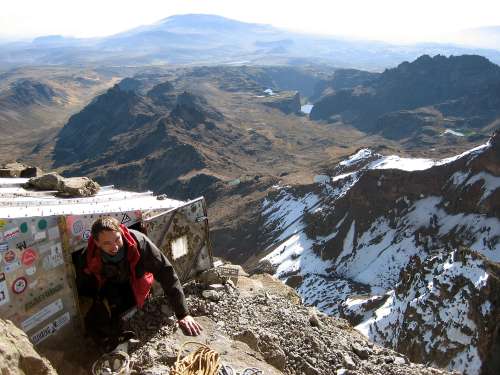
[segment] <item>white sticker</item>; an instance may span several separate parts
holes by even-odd
[[[10,302],[9,292],[7,284],[4,273],[0,273],[0,306],[6,304]]]
[[[21,267],[21,264],[19,260],[16,260],[11,263],[5,265],[4,267],[4,271],[5,273],[9,273],[13,272],[17,270]]]
[[[50,250],[51,253],[44,258],[42,262],[43,266],[44,269],[47,270],[52,269],[61,265],[65,263],[64,262],[61,246],[62,245],[58,244],[53,246],[52,246]]]
[[[172,252],[172,256],[174,260],[179,258],[187,254],[188,254],[188,246],[187,235],[180,237],[172,241],[171,246]]]
[[[91,231],[89,230],[85,230],[82,235],[82,239],[86,241],[90,238],[91,234]]]
[[[70,315],[68,311],[66,313],[47,325],[36,333],[31,336],[31,341],[36,345],[55,333],[61,328],[67,324],[70,320]]]
[[[38,245],[38,250],[40,254],[44,254],[50,251],[50,249],[51,249],[49,244],[43,244],[39,246]]]
[[[48,239],[50,240],[59,239],[59,229],[56,225],[56,227],[52,227],[48,229]]]
[[[31,266],[31,267],[25,269],[26,274],[29,276],[31,276],[35,274],[36,272],[36,268],[35,266]]]
[[[46,239],[47,236],[45,231],[41,232],[36,232],[34,235],[34,241],[40,241]]]
[[[19,228],[15,228],[10,230],[4,231],[3,235],[3,239],[4,241],[8,241],[17,237],[20,233],[20,229]]]
[[[25,320],[21,323],[21,327],[24,331],[28,331],[32,329],[44,321],[56,314],[57,312],[62,311],[63,307],[63,303],[61,299],[58,299],[40,310]]]

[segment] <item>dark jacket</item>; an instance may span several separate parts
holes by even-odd
[[[140,232],[121,226],[123,242],[127,249],[127,260],[130,266],[130,281],[132,290],[134,294],[137,306],[141,308],[149,292],[155,278],[161,285],[173,308],[178,319],[181,319],[188,315],[188,311],[182,287],[173,267],[165,256],[148,237]],[[85,272],[96,277],[99,290],[105,284],[106,280],[102,274],[102,262],[100,251],[95,245],[93,238],[91,237],[88,242]]]

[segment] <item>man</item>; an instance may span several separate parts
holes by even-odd
[[[150,292],[152,284],[155,279],[160,283],[175,312],[179,325],[187,335],[200,335],[202,328],[189,313],[187,307],[182,287],[173,267],[165,256],[152,242],[149,238],[140,232],[128,228],[118,222],[114,217],[107,216],[97,219],[93,224],[86,253],[83,277],[79,281],[79,290],[81,294],[94,297],[94,303],[85,318],[85,324],[88,332],[100,343],[107,342],[111,338],[113,346],[116,342],[116,338],[121,332],[121,315],[135,306],[141,309]]]

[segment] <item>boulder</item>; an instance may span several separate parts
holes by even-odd
[[[39,177],[30,178],[25,187],[40,190],[58,190],[59,195],[67,197],[86,197],[95,195],[100,190],[100,185],[94,181],[86,177],[79,177],[65,178],[54,172],[43,175]]]
[[[75,177],[73,178],[67,178],[63,179],[62,184],[59,190],[60,195],[71,197],[86,197],[95,195],[100,189],[100,185],[94,181],[86,177]]]
[[[31,167],[21,163],[15,162],[11,163],[7,163],[0,167],[0,177],[25,178],[40,176],[43,172],[39,168],[35,167]]]
[[[48,360],[40,356],[33,347],[26,334],[14,325],[11,321],[7,321],[0,319],[0,374],[37,375],[57,375],[57,373]]]

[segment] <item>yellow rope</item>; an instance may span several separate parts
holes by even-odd
[[[196,342],[185,342],[181,347],[178,354],[176,362],[170,372],[170,375],[217,375],[220,368],[220,362],[219,353],[212,349],[206,345]],[[182,353],[187,345],[191,345],[194,344],[200,347],[195,351],[190,353],[181,360],[180,358]]]

